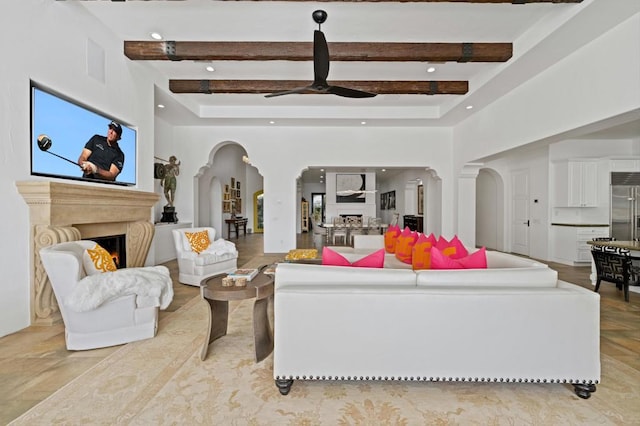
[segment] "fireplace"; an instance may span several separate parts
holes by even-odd
[[[132,267],[144,266],[151,244],[155,229],[151,220],[153,216],[153,207],[161,197],[153,192],[146,192],[113,187],[43,181],[15,182],[18,190],[29,207],[31,234],[30,252],[31,256],[31,324],[36,325],[50,325],[60,320],[57,303],[39,256],[40,248],[62,242],[84,239],[94,240],[110,236],[123,236],[125,259],[120,259],[121,266]]]
[[[110,253],[115,265],[118,269],[126,267],[126,234],[119,234],[121,235],[116,235],[101,237],[96,237],[91,239],[94,241]]]
[[[361,214],[340,214],[340,216],[344,219],[361,219],[363,215]]]

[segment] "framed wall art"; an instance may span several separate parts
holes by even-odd
[[[366,175],[364,174],[336,174],[336,203],[365,203],[366,199]]]

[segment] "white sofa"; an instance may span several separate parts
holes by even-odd
[[[599,322],[599,294],[557,279],[557,272],[538,262],[499,252],[487,252],[488,269],[450,270],[373,269],[301,264],[279,264],[275,278],[274,379],[282,395],[288,394],[294,380],[391,380],[572,383],[579,397],[588,398],[600,379]],[[351,262],[363,253],[346,253]]]
[[[237,263],[238,253],[233,243],[221,238],[215,241],[216,231],[213,227],[199,227],[197,228],[182,228],[172,230],[178,263],[179,273],[179,282],[185,284],[196,286],[200,286],[201,282],[205,279],[218,274],[229,273],[237,270]],[[211,244],[209,248],[199,253],[194,252],[184,232],[195,233],[203,230],[207,230]]]

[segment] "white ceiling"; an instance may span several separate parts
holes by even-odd
[[[478,4],[454,2],[418,3],[402,2],[312,2],[187,0],[181,1],[123,1],[77,1],[55,2],[60,5],[83,8],[103,22],[122,40],[150,40],[150,32],[158,31],[166,40],[187,41],[311,41],[317,25],[310,16],[315,9],[327,10],[328,18],[322,28],[331,49],[331,42],[513,42],[514,57],[506,63],[438,63],[332,62],[328,80],[469,80],[470,86],[468,95],[381,95],[367,99],[350,99],[329,95],[291,95],[268,99],[259,94],[171,94],[168,89],[168,79],[276,79],[313,80],[312,62],[272,61],[222,61],[210,64],[217,70],[211,74],[204,69],[208,63],[189,61],[144,61],[144,65],[155,68],[166,77],[166,84],[156,91],[157,101],[167,107],[157,115],[168,122],[176,124],[261,125],[273,120],[278,125],[360,125],[363,120],[374,126],[453,125],[535,75],[600,34],[604,27],[613,25],[628,17],[637,0],[617,0],[629,4],[629,11],[608,9],[602,0],[586,0],[577,4]],[[573,37],[563,36],[563,30],[570,27]],[[425,72],[429,65],[437,67],[434,73]],[[474,110],[465,109],[472,103]]]
[[[364,120],[367,126],[452,126],[474,113],[640,10],[640,0],[617,0],[614,8],[608,0],[586,0],[577,4],[477,4],[454,2],[392,2],[230,1],[208,0],[114,2],[106,0],[88,1],[57,1],[61,7],[83,8],[103,22],[122,40],[151,40],[150,33],[156,31],[164,35],[164,40],[187,41],[312,41],[316,24],[310,16],[315,9],[327,10],[328,18],[322,28],[331,49],[331,42],[513,42],[513,57],[506,63],[429,63],[332,62],[328,80],[469,80],[469,93],[465,95],[381,95],[367,99],[351,99],[330,95],[291,95],[267,99],[261,94],[171,94],[168,89],[168,79],[287,79],[311,81],[313,76],[312,62],[267,61],[224,61],[213,63],[189,61],[138,61],[145,66],[152,67],[166,77],[166,82],[155,89],[156,103],[164,103],[165,109],[156,109],[156,116],[173,125],[220,125],[265,126],[272,120],[276,126],[361,126]],[[628,138],[640,135],[640,120],[593,136]],[[213,65],[215,72],[211,73],[204,69],[206,65]],[[430,65],[437,67],[434,73],[425,72]]]

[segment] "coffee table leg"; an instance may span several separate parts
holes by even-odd
[[[215,340],[227,334],[228,316],[228,301],[221,301],[206,299],[204,299],[207,303],[209,315],[209,325],[201,353],[201,360],[205,360],[208,352],[209,345]]]
[[[274,343],[272,330],[269,324],[268,311],[269,302],[274,296],[269,296],[271,297],[256,300],[254,304],[253,316],[256,362],[259,362],[265,359],[273,351]]]

